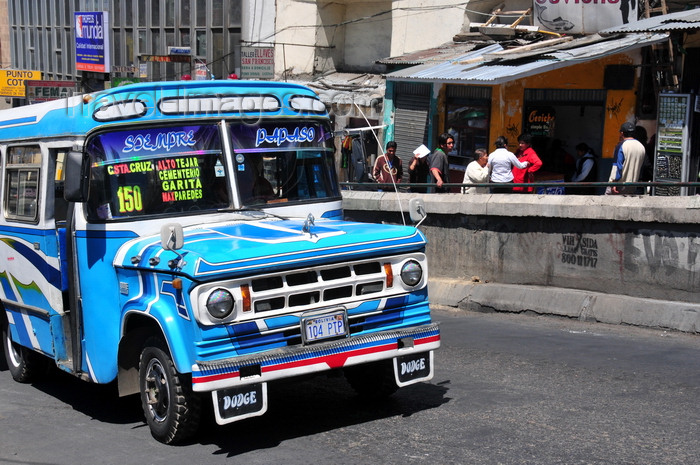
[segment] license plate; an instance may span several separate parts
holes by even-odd
[[[347,335],[347,319],[345,310],[333,311],[335,312],[302,316],[302,336],[305,343],[314,342],[331,338],[341,337]]]

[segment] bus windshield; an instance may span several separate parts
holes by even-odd
[[[293,202],[326,200],[339,198],[340,194],[334,167],[334,153],[332,133],[328,127],[317,122],[299,121],[295,122],[263,122],[251,125],[242,124],[237,122],[228,124],[234,155],[234,169],[241,201],[244,206],[258,206],[262,204],[275,204]]]
[[[246,207],[298,202],[313,202],[340,199],[340,194],[334,167],[332,130],[320,122],[261,122],[257,124],[244,124],[238,121],[226,123],[233,155],[229,158],[223,148],[220,125],[209,124],[138,128],[98,134],[88,141],[87,149],[90,159],[90,188],[87,207],[89,221],[97,222],[152,215],[192,214],[233,207],[228,167],[232,165],[236,178],[240,206]]]
[[[90,186],[88,201],[88,220],[101,221],[147,215],[170,214],[225,208],[230,206],[229,185],[218,125],[203,125],[175,126],[125,130],[99,134],[91,139],[87,147],[91,165]]]

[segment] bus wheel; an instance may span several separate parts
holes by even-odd
[[[140,394],[142,406],[148,425],[154,438],[162,443],[169,444],[180,442],[194,434],[199,426],[201,406],[201,398],[191,390],[191,384],[186,377],[178,374],[163,341],[158,338],[151,338],[146,343],[140,357],[139,370]]]
[[[365,398],[374,400],[384,398],[389,396],[398,390],[394,375],[393,360],[389,359],[376,362],[348,367],[344,369],[344,374],[347,380],[356,393]]]
[[[37,380],[47,373],[49,359],[23,346],[12,341],[8,323],[2,322],[2,338],[5,357],[9,370],[14,380],[23,383],[28,383]]]

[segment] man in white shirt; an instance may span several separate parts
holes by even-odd
[[[508,140],[503,136],[499,136],[495,142],[496,150],[489,155],[487,164],[490,175],[490,179],[492,183],[501,184],[500,186],[496,186],[491,189],[491,193],[508,193],[512,192],[512,187],[506,185],[512,183],[514,178],[511,167],[516,166],[521,169],[525,169],[528,165],[528,162],[520,162],[514,154],[507,150]]]
[[[475,160],[469,163],[465,171],[463,183],[484,183],[488,182],[489,172],[487,165],[488,161],[488,154],[485,149],[475,149]],[[468,194],[477,193],[488,193],[490,190],[486,187],[481,187],[471,186],[471,187],[462,187],[462,193]]]
[[[625,122],[620,129],[620,136],[621,142],[615,147],[615,161],[612,170],[610,182],[637,182],[640,176],[646,154],[646,150],[643,144],[634,138],[635,125],[630,122]],[[611,194],[634,194],[639,189],[636,187],[619,187],[615,186],[610,188]]]

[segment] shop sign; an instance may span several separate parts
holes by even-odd
[[[84,71],[107,73],[111,72],[110,60],[109,23],[108,11],[102,12],[77,12],[74,14],[76,58],[76,69]]]
[[[15,97],[24,98],[26,94],[26,89],[25,84],[27,80],[34,80],[41,79],[41,71],[17,70],[0,70],[0,96],[9,97]]]
[[[157,55],[143,54],[139,56],[139,61],[144,62],[168,62],[187,63],[191,63],[191,57],[188,55]]]
[[[274,47],[241,47],[241,79],[274,79]]]
[[[553,137],[556,118],[556,113],[554,107],[544,106],[539,106],[537,107],[526,107],[524,131],[534,136]]]
[[[168,54],[171,55],[185,55],[190,56],[192,53],[191,47],[168,46]]]
[[[131,66],[113,66],[112,68],[112,72],[115,73],[128,73],[135,74],[139,72],[139,70],[138,66],[134,65],[129,65]]]
[[[51,100],[55,100],[72,96],[78,92],[78,83],[74,81],[31,80],[27,80],[25,84],[26,86],[26,98],[30,104]]]
[[[593,34],[605,29],[637,21],[640,0],[533,0],[534,24],[542,29],[558,33],[575,34]]]

